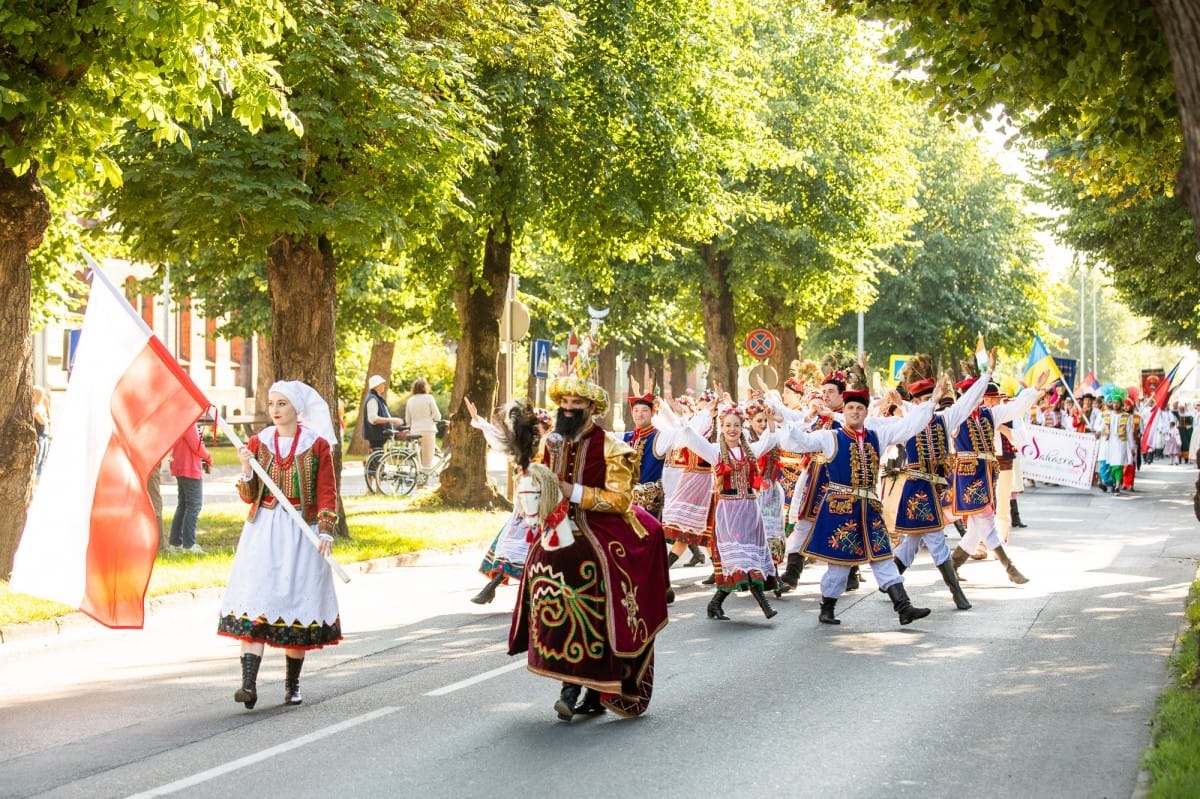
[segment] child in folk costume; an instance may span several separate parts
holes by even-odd
[[[767,619],[778,615],[765,597],[764,590],[778,590],[775,564],[771,556],[757,499],[757,490],[761,483],[757,458],[778,444],[777,432],[769,431],[754,445],[749,444],[744,431],[744,411],[735,405],[724,405],[718,409],[717,419],[720,429],[717,443],[707,441],[694,424],[683,427],[684,444],[713,465],[714,489],[716,502],[714,518],[712,555],[717,569],[717,591],[707,607],[708,618],[728,621],[722,606],[729,593],[739,590],[750,590]]]
[[[532,539],[520,507],[514,507],[513,513],[493,541],[481,563],[479,572],[488,578],[488,582],[481,591],[469,600],[476,604],[488,604],[494,600],[497,587],[508,584],[510,580],[519,581],[522,575],[525,561]],[[540,408],[532,409],[515,403],[502,410],[499,416],[508,429],[535,430],[542,439],[551,429],[552,419],[546,410]],[[471,426],[481,431],[492,448],[507,453],[513,448],[508,442],[512,434],[508,433],[480,416],[470,399],[464,397],[464,404],[471,417]],[[536,421],[531,424],[511,425],[506,420],[514,413],[533,413]]]
[[[712,466],[682,442],[680,420],[666,403],[659,403],[660,413],[652,417],[652,423],[658,432],[653,441],[654,455],[664,459],[662,482],[664,498],[661,519],[665,538],[672,543],[668,558],[668,569],[689,548],[695,547],[693,560],[686,565],[700,565],[705,561],[698,547],[712,547]],[[701,427],[702,434],[708,436],[713,419],[707,409],[698,414],[691,398],[686,396],[679,399],[680,410]],[[673,591],[668,591],[669,598],[673,597]]]

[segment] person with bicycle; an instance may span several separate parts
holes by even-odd
[[[363,409],[363,436],[372,451],[382,450],[395,428],[407,428],[405,420],[399,417],[392,417],[386,402],[386,395],[388,387],[387,381],[381,375],[372,375],[368,381],[368,392]]]

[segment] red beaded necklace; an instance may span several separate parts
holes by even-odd
[[[279,440],[279,434],[277,426],[274,432],[274,448],[276,460],[280,469],[283,470],[290,468],[294,460],[300,436],[300,428],[298,424],[296,430],[292,439],[290,451],[286,457],[282,456]]]

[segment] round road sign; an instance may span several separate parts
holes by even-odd
[[[757,358],[767,358],[774,352],[776,345],[776,338],[769,330],[759,328],[754,330],[749,333],[746,339],[745,346],[750,355]]]

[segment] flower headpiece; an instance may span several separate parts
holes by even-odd
[[[744,422],[747,416],[746,410],[735,403],[722,403],[718,408],[718,418],[723,418],[728,415],[734,415]]]

